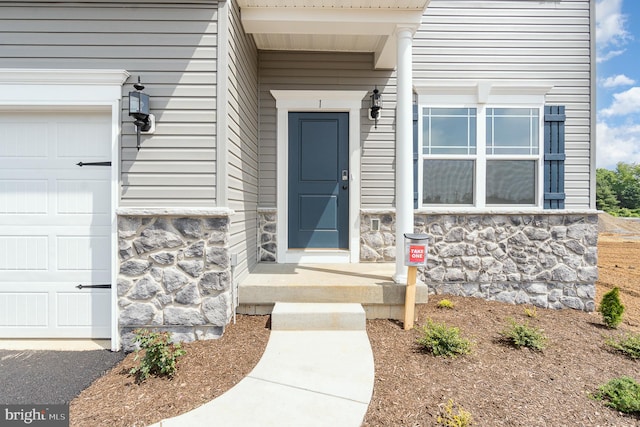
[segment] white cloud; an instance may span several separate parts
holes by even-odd
[[[623,74],[619,74],[621,75],[611,76],[605,79],[603,79],[601,83],[603,87],[610,88],[619,86],[623,86],[634,85],[635,81]]]
[[[619,56],[626,52],[625,48],[620,50],[614,50],[603,53],[599,51],[597,53],[596,62],[599,63],[604,62],[614,57]]]
[[[596,157],[597,167],[600,168],[614,169],[617,163],[620,162],[640,164],[640,125],[635,124],[619,126],[614,128],[603,122],[598,122],[596,128],[596,142],[597,140]]]
[[[602,62],[619,55],[625,51],[618,49],[611,51],[608,50],[613,46],[618,47],[625,44],[632,37],[626,29],[626,15],[621,14],[623,0],[600,0],[596,2],[596,33],[597,61]]]
[[[636,113],[640,113],[640,87],[635,86],[626,91],[614,94],[613,97],[614,99],[612,103],[609,107],[604,109],[599,112],[602,116],[608,117],[613,116],[621,116]]]

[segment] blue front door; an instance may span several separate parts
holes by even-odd
[[[339,249],[348,249],[349,190],[348,151],[348,113],[289,113],[289,152],[288,179],[289,189],[288,202],[289,206],[288,219],[288,248],[293,249],[316,248]]]

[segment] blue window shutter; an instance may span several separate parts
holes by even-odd
[[[566,119],[564,106],[545,106],[544,123],[544,209],[565,209],[565,204],[564,180],[565,144],[565,121]]]
[[[413,188],[414,208],[417,209],[418,207],[418,200],[419,196],[418,191],[418,160],[419,156],[418,137],[418,105],[414,104],[413,107]]]

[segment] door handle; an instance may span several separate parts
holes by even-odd
[[[348,188],[348,186],[346,185],[342,185],[342,189],[345,190],[349,189]]]

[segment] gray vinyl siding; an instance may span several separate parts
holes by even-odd
[[[216,205],[216,121],[217,0],[201,1],[196,0],[188,3],[138,2],[33,3],[29,2],[1,3],[0,8],[0,61],[2,68],[110,69],[125,69],[132,75],[123,88],[121,158],[121,206],[211,207]],[[139,75],[146,87],[145,92],[149,94],[151,111],[156,116],[157,128],[155,134],[142,137],[142,149],[137,152],[134,128],[127,112],[128,95]]]
[[[431,0],[423,18],[421,26],[414,39],[413,61],[414,83],[418,85],[437,79],[483,80],[505,82],[547,81],[554,86],[547,98],[547,104],[566,106],[566,168],[565,177],[566,209],[590,208],[591,168],[591,144],[590,102],[591,98],[590,5],[588,0],[569,0],[551,1],[517,0],[472,1],[468,0]]]
[[[258,162],[258,54],[253,38],[245,34],[240,21],[240,13],[235,1],[229,1],[228,103],[226,116],[228,123],[227,136],[228,158],[228,195],[229,207],[235,211],[231,223],[231,253],[238,253],[238,264],[235,279],[241,281],[257,262],[257,246]]]
[[[260,195],[259,203],[261,207],[275,207],[277,194],[276,181],[276,105],[270,90],[350,90],[371,91],[376,84],[384,96],[384,111],[376,129],[366,116],[369,105],[369,98],[363,99],[360,130],[361,140],[361,171],[360,184],[362,189],[361,208],[386,207],[393,207],[394,195],[394,115],[396,86],[395,73],[385,70],[373,70],[373,59],[370,53],[335,53],[259,51],[260,89]]]

